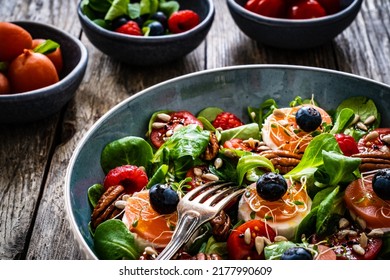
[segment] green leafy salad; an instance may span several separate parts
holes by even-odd
[[[155,259],[170,241],[177,222],[177,204],[188,191],[213,181],[231,182],[245,190],[242,195],[228,205],[213,219],[202,226],[185,246],[175,255],[173,259],[273,259],[277,260],[302,259],[312,260],[367,259],[390,259],[390,153],[389,146],[390,128],[381,128],[381,116],[373,100],[360,96],[347,98],[331,111],[326,111],[313,99],[294,98],[287,107],[281,107],[272,99],[266,100],[257,107],[247,107],[249,122],[245,123],[232,112],[228,112],[218,107],[208,107],[199,112],[162,110],[150,116],[149,126],[145,127],[146,137],[128,136],[107,144],[101,154],[101,166],[106,178],[87,189],[92,212],[89,228],[94,240],[94,250],[100,259]]]

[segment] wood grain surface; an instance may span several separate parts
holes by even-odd
[[[182,59],[166,65],[147,67],[136,67],[117,63],[94,48],[83,34],[76,13],[78,0],[57,1],[51,0],[0,0],[0,21],[29,20],[44,22],[58,27],[81,39],[88,49],[89,61],[84,79],[74,98],[58,113],[42,121],[20,125],[0,125],[0,259],[80,259],[81,257],[73,238],[64,209],[63,188],[67,165],[77,144],[93,123],[116,104],[141,90],[171,78],[201,70],[234,65],[251,64],[283,64],[304,65],[338,70],[355,74],[385,83],[390,84],[390,0],[365,0],[361,11],[352,25],[330,43],[318,48],[302,51],[287,51],[270,48],[260,45],[243,34],[235,25],[228,11],[225,0],[215,0],[216,13],[213,25],[205,41],[194,51]]]

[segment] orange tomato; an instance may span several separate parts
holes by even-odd
[[[24,49],[31,49],[32,45],[32,38],[29,32],[23,28],[15,24],[7,22],[0,22],[0,61],[6,61],[11,62],[15,58],[22,53]]]
[[[14,93],[20,93],[45,87],[53,84],[59,81],[59,78],[55,67],[49,58],[44,55],[39,53],[35,53],[31,50],[25,49],[23,53],[13,60],[9,66],[8,73],[9,80],[11,85],[11,91]]]
[[[375,228],[390,227],[390,201],[383,200],[377,196],[373,190],[372,185],[372,179],[375,173],[362,173],[362,178],[356,180],[349,184],[345,191],[344,200],[346,204],[348,209],[361,218],[365,220],[368,228]]]
[[[61,49],[59,46],[58,48],[53,51],[49,53],[45,53],[46,56],[51,60],[55,67],[57,71],[57,73],[59,76],[61,72],[63,67],[63,59]],[[32,45],[32,49],[34,49],[38,46],[46,41],[46,39],[33,39]]]
[[[0,72],[0,94],[10,94],[11,90],[10,92],[10,85],[8,79],[4,74]]]
[[[175,212],[171,214],[158,214],[151,206],[149,200],[149,190],[144,190],[133,194],[128,200],[125,210],[125,218],[129,226],[129,230],[145,241],[151,243],[158,248],[164,248],[169,242],[171,240],[174,228],[177,222],[177,213]]]
[[[299,128],[295,116],[298,110],[303,106],[309,106],[308,104],[299,106],[276,109],[265,121],[262,130],[262,137],[264,142],[273,149],[280,149],[289,151],[295,153],[303,153],[310,141],[313,139],[312,132],[306,132]],[[322,118],[322,123],[332,124],[331,118],[326,111],[317,106],[311,105],[310,106],[318,110]],[[318,132],[323,132],[323,125],[321,125],[315,130]]]

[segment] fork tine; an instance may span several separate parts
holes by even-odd
[[[224,189],[221,191],[216,193],[211,196],[205,201],[204,200],[203,205],[210,206],[217,208],[221,207],[222,206],[218,203],[221,202],[223,208],[224,204],[224,200],[227,201],[228,201],[233,198],[237,195],[242,193],[238,187],[236,186],[234,187]]]
[[[232,193],[225,197],[216,204],[213,206],[218,209],[222,209],[234,198],[242,194],[245,190],[246,189],[240,188],[242,189],[237,189]]]
[[[226,187],[230,185],[233,185],[233,183],[229,182],[214,181],[199,187],[197,187],[193,190],[187,193],[188,194],[184,197],[187,199],[194,202],[201,203],[206,199],[207,199],[209,195],[213,193],[219,189]]]

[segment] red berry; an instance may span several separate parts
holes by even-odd
[[[352,136],[344,134],[336,134],[335,137],[338,143],[341,150],[345,156],[351,156],[351,155],[359,153],[359,151],[357,143]]]
[[[169,18],[168,21],[168,27],[171,33],[181,33],[189,30],[195,27],[195,26],[199,24],[200,20],[199,15],[193,11],[189,10],[182,10],[174,12]]]
[[[143,189],[148,183],[148,179],[147,175],[143,169],[134,165],[124,165],[115,168],[109,171],[104,180],[103,186],[107,189],[112,186],[121,185],[125,187],[125,191],[128,195],[139,191]]]
[[[240,126],[244,124],[237,116],[231,113],[227,112],[220,112],[222,113],[218,114],[214,121],[212,123],[215,128],[220,128],[224,130]]]
[[[115,29],[116,32],[126,34],[128,35],[141,36],[143,35],[141,30],[138,24],[134,21],[128,21],[128,22]]]

